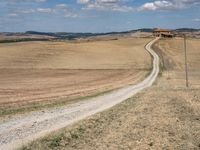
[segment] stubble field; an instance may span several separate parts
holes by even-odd
[[[118,88],[139,82],[142,79],[151,71],[151,57],[144,49],[145,44],[151,39],[124,38],[124,39],[105,41],[81,42],[27,42],[3,44],[0,45],[0,101],[1,115],[14,114],[12,113],[22,112],[26,109],[31,110],[42,106],[66,102],[74,102],[88,96],[93,96]]]

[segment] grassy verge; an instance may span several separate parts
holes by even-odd
[[[164,69],[164,65],[162,61],[160,61],[159,66],[159,76],[161,77],[163,73]]]
[[[153,69],[153,67],[149,68],[151,69],[147,69],[148,72],[145,74],[145,78],[147,78],[151,73]]]

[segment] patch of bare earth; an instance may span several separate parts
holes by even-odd
[[[23,148],[26,149],[66,149],[70,150],[81,149],[139,149],[172,149],[185,150],[192,149],[196,150],[200,149],[200,72],[199,67],[200,69],[200,41],[192,39],[188,40],[188,52],[190,88],[185,88],[184,71],[184,63],[182,47],[182,39],[169,39],[167,40],[162,40],[154,46],[157,51],[164,61],[164,69],[162,75],[152,87],[138,94],[134,97],[106,111],[93,116],[85,120],[63,129],[34,142]]]

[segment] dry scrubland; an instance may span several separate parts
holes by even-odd
[[[92,96],[103,93],[110,90],[125,86],[130,84],[134,84],[144,78],[151,69],[151,59],[149,54],[144,49],[145,44],[152,39],[123,38],[118,40],[106,41],[80,42],[24,42],[18,43],[0,44],[0,115],[6,115],[24,111],[37,109],[43,107],[57,105],[60,103],[73,102],[88,96]]]
[[[104,112],[98,114],[78,123],[54,133],[50,136],[39,140],[32,143],[23,149],[66,149],[70,150],[85,149],[85,150],[92,149],[119,149],[167,149],[187,150],[192,149],[196,150],[200,149],[200,69],[200,40],[190,39],[188,41],[188,53],[190,84],[189,89],[185,88],[184,71],[184,65],[182,40],[178,39],[169,39],[165,40],[160,40],[154,47],[162,59],[162,62],[160,76],[155,84],[150,88],[138,94],[134,97]]]

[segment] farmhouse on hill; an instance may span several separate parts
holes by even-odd
[[[174,36],[170,30],[164,29],[156,29],[153,31],[153,35],[156,37],[163,37],[172,38]]]

